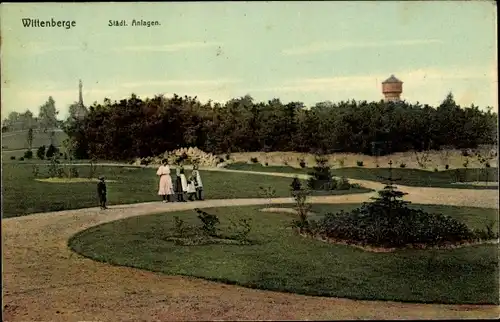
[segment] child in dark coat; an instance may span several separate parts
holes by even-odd
[[[106,204],[107,201],[106,196],[107,195],[106,186],[104,179],[105,178],[101,176],[99,179],[100,180],[97,185],[97,191],[99,199],[99,201],[101,209],[107,209]]]

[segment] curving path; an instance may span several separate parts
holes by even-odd
[[[437,319],[460,318],[495,318],[500,316],[500,309],[496,306],[418,304],[374,301],[363,301],[335,298],[313,297],[250,289],[186,277],[168,276],[126,267],[117,267],[84,258],[70,251],[67,246],[67,240],[78,231],[103,223],[123,218],[202,207],[214,207],[284,203],[292,203],[291,197],[270,199],[248,199],[214,200],[166,204],[156,202],[111,206],[109,210],[104,211],[94,208],[38,214],[2,220],[4,321],[90,321],[242,320],[325,319]],[[408,187],[398,186],[409,194],[406,199],[413,202],[498,208],[497,191]],[[339,203],[360,202],[368,200],[374,193],[352,195],[312,197],[310,202]],[[349,180],[377,190],[382,184],[361,180]],[[291,176],[287,174],[265,174],[270,175]]]

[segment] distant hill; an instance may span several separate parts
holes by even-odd
[[[2,132],[2,140],[1,145],[3,151],[24,150],[29,148],[27,140],[28,130],[21,130],[23,131],[7,132]],[[50,131],[44,132],[42,130],[34,130],[33,137],[33,150],[43,145],[48,146],[50,143]],[[56,128],[54,136],[54,145],[57,147],[61,146],[63,141],[68,137],[65,132]]]

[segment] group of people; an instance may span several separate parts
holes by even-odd
[[[171,202],[175,201],[182,202],[198,200],[204,200],[203,191],[203,186],[200,174],[196,165],[194,165],[191,174],[186,178],[185,169],[181,166],[176,169],[176,176],[175,187],[170,174],[171,172],[167,160],[163,160],[161,165],[158,169],[156,174],[160,177],[158,195],[162,196],[164,202]]]
[[[163,160],[161,165],[158,169],[156,174],[160,177],[159,188],[158,194],[163,197],[163,202],[175,201],[182,202],[198,200],[204,200],[203,191],[203,186],[200,174],[196,165],[194,165],[190,176],[187,179],[183,166],[176,168],[176,177],[175,188],[170,173],[170,168],[168,165],[167,160]],[[107,209],[106,203],[107,201],[107,192],[105,180],[104,176],[100,176],[97,185],[97,192],[101,209]],[[175,195],[178,198],[174,198]]]

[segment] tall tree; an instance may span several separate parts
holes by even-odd
[[[39,115],[38,117],[41,124],[45,132],[49,129],[52,129],[56,127],[58,123],[57,120],[58,111],[56,110],[55,103],[54,99],[50,96],[47,101],[47,102],[40,106]]]
[[[27,141],[29,150],[33,149],[32,148],[33,142],[33,129],[31,128],[29,128],[27,135]]]

